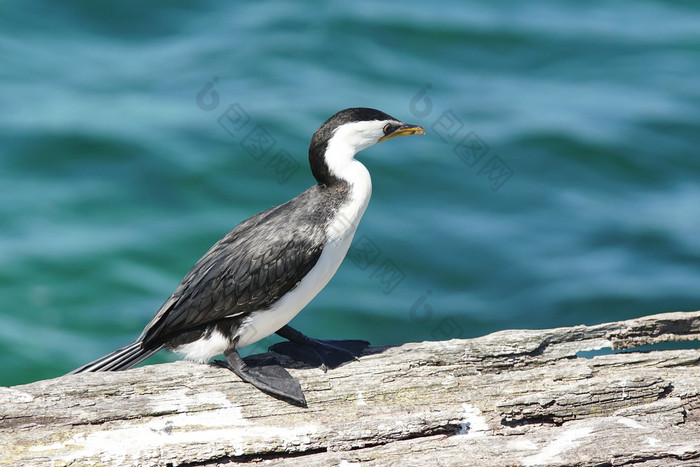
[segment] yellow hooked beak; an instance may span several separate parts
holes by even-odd
[[[392,132],[380,138],[378,142],[384,141],[394,137],[406,135],[412,135],[425,134],[425,131],[423,127],[416,125],[406,124],[399,127]]]

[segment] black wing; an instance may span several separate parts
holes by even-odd
[[[170,337],[181,332],[245,313],[269,308],[280,298],[295,287],[314,266],[321,254],[326,237],[325,226],[328,219],[327,214],[320,210],[314,196],[305,196],[311,189],[289,202],[258,214],[240,224],[212,247],[190,270],[175,291],[144,330],[141,337],[144,347],[161,344],[168,341]]]

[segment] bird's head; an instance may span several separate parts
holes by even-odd
[[[337,178],[344,178],[342,173],[344,166],[352,161],[356,153],[379,142],[398,136],[407,135],[424,134],[425,130],[421,126],[405,123],[381,111],[369,108],[348,108],[337,113],[324,122],[314,134],[311,141],[309,151],[309,158],[313,175],[321,183],[327,184],[329,180]]]

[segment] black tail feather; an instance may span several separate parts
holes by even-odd
[[[117,371],[125,370],[134,367],[152,355],[160,350],[162,346],[149,349],[143,349],[141,341],[136,341],[83,366],[67,374],[74,374],[88,372]]]

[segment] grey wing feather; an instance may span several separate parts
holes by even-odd
[[[292,209],[289,202],[261,213],[243,222],[213,246],[190,270],[141,335],[143,346],[160,345],[177,333],[248,312],[266,309],[297,285],[316,263],[322,252],[325,236],[323,219],[309,210]],[[282,223],[270,221],[290,213],[302,215],[291,223]]]

